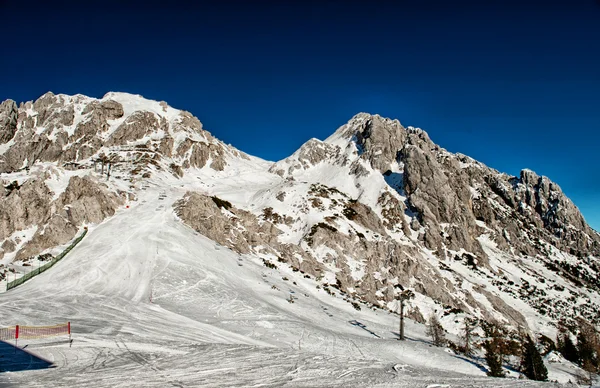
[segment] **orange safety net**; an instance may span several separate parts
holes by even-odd
[[[51,337],[63,335],[69,335],[69,330],[68,323],[64,323],[66,324],[62,324],[51,326],[19,326],[18,339],[34,339]]]
[[[63,335],[70,335],[70,322],[49,326],[25,326],[19,325],[6,328],[0,328],[0,340],[27,339],[35,339],[53,337]]]
[[[9,340],[14,340],[16,335],[16,326],[10,326],[12,327],[0,328],[0,340],[6,341]]]

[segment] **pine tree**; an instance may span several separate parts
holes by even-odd
[[[563,357],[571,362],[575,363],[579,362],[579,352],[577,348],[571,339],[568,333],[562,337],[562,346],[559,350]]]
[[[461,336],[462,346],[463,351],[466,356],[472,356],[473,352],[472,345],[474,335],[474,331],[477,326],[477,320],[474,318],[466,317],[464,321],[464,325]]]
[[[579,357],[582,367],[591,374],[596,373],[600,370],[600,356],[598,353],[598,346],[600,342],[594,326],[583,320],[580,320],[579,325],[579,333],[577,337],[577,347],[579,350]]]
[[[521,361],[523,373],[531,380],[543,381],[547,380],[547,369],[544,364],[542,357],[531,337],[527,336],[524,340],[524,348],[522,352],[522,359]]]
[[[488,376],[497,377],[505,377],[502,367],[502,363],[503,355],[502,351],[503,345],[503,337],[504,329],[497,323],[482,322],[482,327],[487,338],[484,344],[485,354],[485,358],[488,365]]]
[[[434,345],[440,347],[446,345],[445,331],[443,327],[436,316],[432,314],[427,325],[426,334],[431,337]]]
[[[485,353],[485,358],[488,365],[489,370],[487,374],[492,377],[505,377],[502,367],[501,355],[498,353],[497,348],[492,340],[488,340],[484,343]]]
[[[487,338],[483,344],[485,351],[485,359],[488,365],[488,376],[497,377],[505,377],[504,372],[502,369],[502,360],[504,355],[503,350],[505,347],[504,338],[506,334],[506,330],[497,322],[490,323],[488,322],[482,322],[481,327]]]
[[[559,331],[557,332],[556,339],[556,350],[560,353],[562,354],[565,346],[564,337],[565,339],[565,334],[559,327]],[[564,353],[563,356],[564,358]]]

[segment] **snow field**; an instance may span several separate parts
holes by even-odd
[[[35,325],[72,321],[74,341],[72,347],[60,341],[30,342],[26,350],[55,364],[56,368],[0,373],[0,386],[36,387],[41,386],[151,387],[168,386],[427,386],[433,384],[450,384],[454,386],[510,386],[515,380],[488,380],[480,367],[428,344],[422,325],[407,321],[407,342],[396,341],[397,316],[380,310],[372,311],[365,306],[358,312],[340,297],[335,298],[316,288],[316,282],[301,277],[279,262],[277,270],[266,268],[258,257],[238,255],[198,234],[178,221],[170,206],[190,188],[184,183],[163,190],[165,182],[155,182],[139,193],[139,199],[102,224],[91,228],[84,240],[55,267],[0,297],[0,325],[24,324]],[[355,320],[363,324],[365,329],[350,323]],[[290,294],[296,297],[293,304],[287,301]]]

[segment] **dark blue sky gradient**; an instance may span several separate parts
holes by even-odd
[[[600,231],[600,173],[597,150],[600,142],[600,3],[593,0],[537,1],[321,1],[175,1],[29,2],[0,0],[0,35],[2,39],[0,99],[32,100],[49,90],[56,93],[83,94],[100,97],[108,91],[125,91],[168,102],[172,106],[193,112],[215,136],[251,154],[270,160],[285,158],[311,137],[324,139],[356,113],[364,111],[399,119],[403,124],[425,128],[433,141],[453,152],[462,152],[508,174],[518,175],[521,168],[529,168],[556,181],[581,210],[589,223]]]

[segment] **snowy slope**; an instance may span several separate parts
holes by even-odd
[[[534,245],[543,247],[546,257],[518,253],[523,246],[499,246],[498,226],[475,218],[469,227],[481,252],[444,243],[437,249],[428,244],[427,233],[449,240],[460,226],[452,220],[427,225],[406,190],[406,166],[397,148],[400,136],[436,154],[432,157],[464,170],[475,169],[496,176],[492,170],[462,155],[453,155],[429,143],[426,133],[391,120],[360,113],[325,141],[311,139],[289,158],[273,163],[247,155],[211,136],[191,114],[127,93],[109,93],[101,99],[49,94],[20,108],[21,117],[15,138],[0,147],[0,153],[16,167],[0,175],[10,196],[9,184],[43,183],[48,214],[70,216],[72,204],[62,199],[72,181],[82,177],[92,182],[88,192],[99,189],[119,196],[114,215],[81,221],[75,227],[89,226],[89,234],[67,257],[49,271],[0,296],[0,327],[17,324],[41,325],[72,321],[75,340],[72,347],[53,340],[24,342],[20,345],[55,364],[58,369],[0,373],[0,386],[208,386],[444,386],[511,386],[518,381],[486,379],[483,359],[465,359],[447,349],[431,347],[422,322],[432,314],[438,316],[454,342],[466,316],[506,322],[554,338],[557,314],[594,314],[600,295],[591,287],[581,287],[550,263],[575,265],[584,274],[595,274],[595,256],[582,263],[581,253],[570,253],[538,238]],[[16,230],[3,240],[17,243],[13,250],[5,249],[0,265],[24,273],[39,263],[34,259],[13,261],[20,250],[48,225],[34,224]],[[398,284],[413,288],[417,295],[408,308],[407,341],[397,342],[398,306],[393,291]],[[354,133],[372,120],[380,120],[392,145],[361,139]],[[472,202],[490,195],[489,204],[508,218],[511,210],[477,181],[466,191]],[[578,369],[561,359],[548,363],[550,380],[573,381]],[[201,195],[212,208],[191,209],[192,219],[182,217],[181,204],[191,193]],[[62,146],[64,153],[44,153],[26,147],[28,135],[50,148]],[[75,211],[92,215],[100,204],[87,201]],[[110,176],[99,168],[100,161],[113,163]],[[220,225],[221,229],[197,233],[201,225]],[[66,244],[47,247],[43,252],[58,253]],[[516,237],[505,229],[501,236],[512,244]],[[514,187],[525,194],[532,187],[521,182]],[[484,266],[472,265],[475,256],[487,258]],[[226,220],[226,224],[210,223],[212,217]],[[7,279],[0,279],[0,293],[4,288]],[[531,213],[533,205],[521,205]],[[506,370],[512,378],[519,373]]]
[[[202,128],[200,121],[187,112],[172,108],[165,103],[149,100],[138,95],[111,92],[99,99],[78,95],[72,96],[47,93],[34,102],[22,103],[17,112],[15,133],[10,141],[0,146],[0,183],[4,186],[5,208],[0,202],[0,211],[7,214],[0,227],[0,292],[4,292],[6,283],[40,264],[38,254],[55,254],[87,224],[93,224],[136,195],[142,180],[159,171],[169,171],[173,174],[182,174],[183,168],[200,168],[206,166],[219,170],[224,169],[230,159],[253,165],[259,171],[266,162],[244,154],[216,139]],[[94,197],[92,185],[112,196],[109,206],[99,198],[90,198],[83,203],[74,203],[83,196]],[[61,198],[75,177],[84,178],[90,183],[87,188],[71,190],[67,198]],[[73,226],[63,233],[66,228],[55,227],[61,223]],[[98,215],[97,208],[102,208],[102,216]],[[27,206],[33,206],[35,211],[28,211]],[[70,213],[78,214],[74,219]]]
[[[317,289],[313,280],[304,279],[282,265],[281,271],[265,268],[256,256],[240,256],[198,235],[176,219],[170,205],[187,189],[178,185],[164,190],[164,182],[148,182],[136,203],[90,231],[80,245],[51,271],[42,274],[24,285],[0,296],[0,326],[15,324],[37,325],[71,320],[75,339],[72,347],[58,341],[29,342],[27,350],[54,363],[58,369],[0,373],[0,384],[8,386],[93,386],[102,387],[133,386],[283,386],[428,386],[437,382],[465,386],[510,386],[515,381],[485,379],[481,368],[441,349],[428,346],[422,326],[408,323],[408,341],[397,342],[395,332],[398,318],[382,311],[355,310],[348,304]],[[366,329],[350,324],[354,320],[361,322]],[[291,294],[295,299],[293,304],[286,301]]]

